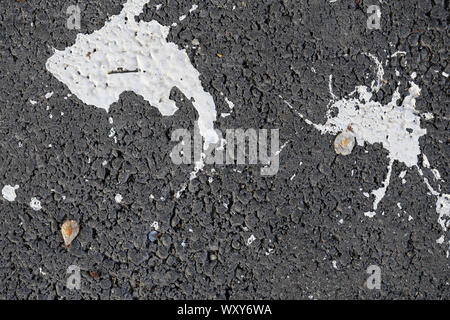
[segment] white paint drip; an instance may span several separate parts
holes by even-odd
[[[112,17],[106,22],[104,27],[88,35],[78,34],[75,44],[62,51],[55,50],[54,55],[47,60],[46,67],[57,79],[67,85],[71,92],[85,103],[108,111],[111,105],[119,100],[120,94],[126,91],[133,91],[141,96],[153,106],[157,107],[163,116],[172,116],[177,110],[175,102],[169,99],[171,89],[177,86],[193,104],[199,115],[197,123],[201,134],[205,140],[205,150],[209,144],[218,142],[218,136],[214,129],[214,122],[216,118],[216,110],[213,98],[210,94],[204,91],[199,78],[200,74],[192,65],[185,50],[180,50],[176,44],[167,42],[167,38],[170,27],[164,26],[154,20],[149,22],[142,21],[136,22],[135,17],[142,13],[144,5],[150,0],[127,0],[120,14]]]
[[[11,202],[15,201],[16,197],[17,196],[15,191],[18,189],[19,189],[19,185],[15,185],[14,187],[10,185],[5,185],[2,189],[2,195],[4,199],[10,202]]]

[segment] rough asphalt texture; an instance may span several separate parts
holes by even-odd
[[[217,128],[280,128],[280,144],[290,141],[280,154],[280,170],[275,177],[260,177],[260,166],[207,166],[177,200],[174,195],[188,179],[193,167],[172,165],[169,154],[175,143],[170,141],[170,133],[179,127],[193,130],[196,112],[177,89],[172,90],[179,109],[173,117],[164,117],[134,92],[122,93],[120,101],[112,106],[110,113],[84,104],[74,96],[64,99],[70,91],[44,68],[55,47],[60,50],[73,44],[77,33],[89,33],[101,28],[108,17],[119,13],[125,0],[78,1],[82,15],[81,31],[66,29],[66,8],[77,1],[2,1],[0,11],[0,186],[19,184],[15,203],[0,198],[0,299],[321,299],[450,299],[450,268],[445,246],[435,243],[443,231],[437,223],[436,202],[415,170],[408,170],[406,185],[394,177],[373,219],[363,216],[373,203],[360,192],[379,188],[387,173],[387,151],[378,144],[355,147],[350,157],[337,156],[333,149],[334,135],[323,135],[300,119],[278,97],[279,93],[316,123],[324,123],[329,96],[328,76],[334,74],[334,93],[342,98],[360,84],[370,85],[376,69],[372,61],[361,52],[371,52],[384,63],[386,82],[376,98],[386,104],[390,100],[397,81],[401,81],[400,93],[405,94],[411,72],[418,72],[416,82],[423,91],[415,106],[421,112],[432,112],[434,120],[421,122],[428,134],[419,141],[433,168],[437,168],[446,182],[449,178],[449,126],[448,81],[441,72],[450,73],[448,62],[447,0],[368,1],[340,0],[334,3],[324,0],[246,0],[170,0],[152,1],[140,19],[157,21],[167,26],[176,21],[179,26],[172,28],[168,39],[185,49],[201,76],[204,89],[213,95],[218,113],[229,112],[224,95],[237,105],[230,117],[218,117]],[[80,234],[66,251],[60,232],[62,222],[72,218],[80,223]],[[379,265],[382,273],[382,290],[368,290],[364,284],[368,265]],[[382,31],[366,29],[368,5],[379,4],[382,11]],[[66,288],[67,267],[74,264],[81,267],[81,290],[70,290]],[[154,220],[159,222],[160,230],[155,243],[147,238]],[[28,204],[33,196],[41,199],[42,211],[33,211]],[[109,137],[109,116],[113,116],[118,142]],[[193,3],[200,7],[180,23],[177,18],[189,11]],[[407,169],[403,164],[395,163],[392,178]],[[114,201],[116,193],[124,196],[121,205]],[[198,39],[201,47],[192,49],[192,39]],[[443,183],[441,192],[449,193],[449,183]],[[53,98],[45,100],[44,93],[55,91]],[[245,244],[252,233],[256,239],[251,245]],[[398,50],[408,53],[390,58]],[[423,172],[433,182],[429,169]],[[92,277],[89,272],[96,271],[100,277]]]

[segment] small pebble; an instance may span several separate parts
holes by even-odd
[[[334,142],[334,148],[337,154],[343,155],[345,156],[351,154],[352,151],[355,145],[355,137],[353,133],[349,131],[345,131],[345,132],[340,133],[336,138]]]
[[[151,242],[155,242],[157,239],[158,232],[156,231],[151,231],[148,236],[148,237]]]

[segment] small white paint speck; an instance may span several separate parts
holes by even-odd
[[[435,241],[437,242],[435,243],[442,244],[443,243],[445,239],[444,235],[443,235]]]
[[[376,214],[376,212],[365,212],[364,215],[370,218],[373,218]]]
[[[116,203],[121,203],[123,199],[123,198],[121,194],[116,194],[115,199]]]
[[[333,260],[332,263],[334,269],[338,269],[337,266],[337,261],[335,260]]]
[[[40,202],[36,197],[32,197],[34,198],[31,198],[30,204],[29,204],[32,209],[36,211],[38,211],[42,209],[42,207]]]
[[[152,228],[157,231],[159,230],[159,223],[156,221],[154,221],[151,225]]]
[[[52,92],[48,92],[50,93],[45,94],[45,98],[48,99],[52,97],[54,93]]]
[[[227,99],[229,98],[225,97],[225,101],[229,107],[231,111],[233,109],[235,105],[233,105],[235,104],[231,101]]]
[[[198,7],[199,6],[195,4],[194,3],[189,11],[189,13],[191,13],[197,9]]]
[[[251,245],[256,239],[254,235],[253,234],[248,238],[247,242],[247,246]]]

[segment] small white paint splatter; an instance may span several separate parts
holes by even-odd
[[[15,201],[16,197],[16,190],[19,189],[19,185],[15,185],[14,187],[10,185],[5,185],[2,190],[2,195],[4,199],[10,202],[11,202]]]
[[[45,93],[45,98],[48,99],[52,97],[54,93],[55,92],[50,92],[46,94]]]
[[[115,197],[115,202],[120,204],[122,201],[123,200],[123,196],[120,194],[116,194]]]
[[[391,57],[395,57],[400,54],[405,55],[406,55],[406,52],[404,51],[397,51],[391,55]]]
[[[332,263],[332,265],[334,269],[338,269],[337,265],[337,261],[335,260],[333,260]]]
[[[226,97],[225,96],[225,101],[230,109],[231,110],[233,110],[235,106],[235,104]]]
[[[30,98],[29,102],[33,105],[37,104],[37,101],[31,100]]]
[[[191,13],[197,9],[198,7],[199,6],[195,4],[194,3],[189,11],[189,13]]]
[[[156,221],[154,221],[151,225],[152,228],[157,231],[159,230],[159,223]]]
[[[247,246],[251,245],[256,239],[254,235],[252,234],[247,240]]]
[[[370,218],[373,218],[376,214],[376,212],[370,212],[372,211],[369,212],[365,212],[364,215]]]
[[[32,197],[34,198],[31,198],[31,200],[29,204],[31,208],[35,211],[38,211],[42,209],[41,203],[36,197]]]

